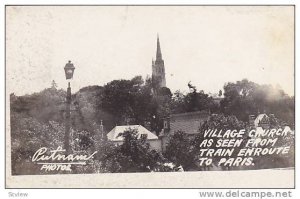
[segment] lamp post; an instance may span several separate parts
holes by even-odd
[[[70,81],[68,81],[67,95],[66,100],[66,109],[65,132],[64,143],[64,147],[67,153],[71,152],[70,151],[70,131],[71,123],[70,116],[71,98],[71,92]],[[73,78],[73,76],[75,68],[71,61],[68,61],[64,68],[65,72],[66,80],[69,80]]]

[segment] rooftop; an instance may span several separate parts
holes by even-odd
[[[142,134],[146,134],[147,136],[147,140],[154,140],[159,138],[153,133],[148,130],[144,127],[140,125],[125,125],[123,126],[115,126],[107,135],[108,140],[115,141],[123,141],[124,137],[120,135],[123,133],[127,130],[131,130],[133,129],[137,130],[138,138],[139,139],[140,139]]]
[[[183,131],[184,133],[191,134],[198,134],[200,126],[208,119],[210,115],[209,111],[199,111],[195,112],[190,112],[178,114],[172,114],[170,117],[170,131],[173,133],[179,131]]]

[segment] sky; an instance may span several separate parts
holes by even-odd
[[[188,91],[188,82],[207,93],[217,93],[223,87],[226,82],[235,82],[246,78],[251,81],[261,84],[270,84],[283,89],[288,95],[294,95],[294,8],[289,6],[154,6],[29,6],[7,6],[6,11],[6,84],[8,93],[14,93],[18,95],[30,94],[50,87],[53,79],[60,88],[66,89],[67,83],[63,69],[68,60],[73,61],[75,68],[74,77],[71,83],[73,93],[83,87],[91,85],[103,85],[113,80],[120,79],[130,79],[137,75],[151,76],[151,64],[156,52],[156,38],[159,33],[162,54],[165,64],[167,86],[173,92],[177,90]]]

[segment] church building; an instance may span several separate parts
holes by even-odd
[[[160,45],[159,37],[157,37],[157,45],[156,58],[155,62],[153,59],[152,62],[152,79],[153,87],[156,89],[163,87],[166,87],[165,70],[164,64],[164,60],[162,59],[162,55]]]

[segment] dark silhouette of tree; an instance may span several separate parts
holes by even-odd
[[[222,90],[219,90],[218,96],[221,97],[223,94]]]
[[[171,109],[172,113],[176,113],[191,112],[196,111],[209,110],[212,112],[218,112],[218,104],[214,102],[213,98],[207,94],[205,94],[203,90],[197,91],[196,87],[192,85],[189,83],[190,92],[189,93],[185,95],[178,91],[175,92],[172,98],[171,105]]]

